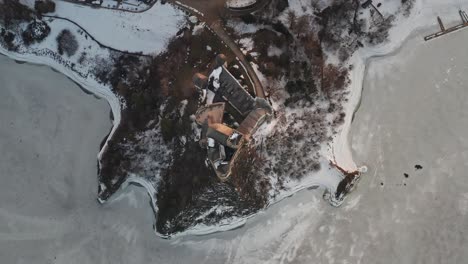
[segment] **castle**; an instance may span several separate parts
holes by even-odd
[[[251,96],[242,86],[239,82],[226,68],[226,57],[221,54],[216,57],[214,68],[208,78],[200,73],[195,74],[193,78],[193,83],[203,94],[203,104],[198,110],[195,115],[197,124],[202,127],[200,146],[207,149],[208,155],[207,159],[219,178],[223,181],[227,180],[231,174],[232,165],[236,159],[238,151],[247,143],[258,128],[272,113],[272,108],[265,99]]]

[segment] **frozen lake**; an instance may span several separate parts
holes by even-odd
[[[0,263],[294,263],[463,263],[468,256],[468,188],[468,87],[468,52],[465,47],[468,37],[468,31],[462,31],[424,44],[420,33],[394,55],[371,60],[365,80],[362,103],[353,123],[350,137],[357,163],[368,165],[369,171],[340,209],[333,208],[321,199],[321,191],[304,191],[283,201],[252,219],[242,228],[213,235],[162,240],[152,232],[153,219],[148,197],[142,188],[132,187],[121,197],[105,205],[97,204],[96,156],[100,142],[110,129],[109,108],[105,102],[84,93],[69,80],[45,67],[22,64],[0,57],[0,144],[3,154],[0,164]],[[414,165],[421,165],[422,169],[416,170]]]
[[[242,262],[261,259],[283,258],[290,242],[287,238],[290,230],[298,226],[298,222],[308,218],[310,213],[316,213],[315,208],[327,205],[316,192],[304,192],[287,201],[305,201],[298,207],[298,202],[281,204],[251,220],[245,228],[201,237],[189,237],[167,240],[157,237],[153,231],[153,217],[148,196],[143,188],[131,186],[118,198],[104,205],[97,203],[97,176],[96,158],[101,141],[110,130],[109,107],[105,101],[86,94],[75,84],[62,75],[42,66],[17,63],[0,55],[0,146],[3,152],[0,161],[0,263],[61,263],[65,264],[104,263],[207,263]]]

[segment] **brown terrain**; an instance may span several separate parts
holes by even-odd
[[[259,11],[256,9],[250,10],[247,12],[231,12],[226,7],[226,0],[182,0],[178,1],[170,0],[170,2],[182,8],[196,17],[201,21],[205,22],[208,27],[214,32],[225,45],[227,45],[238,59],[247,72],[247,76],[252,80],[255,91],[255,95],[264,99],[265,94],[263,86],[254,70],[249,62],[238,46],[226,32],[222,21],[230,17],[249,14],[250,12]],[[197,10],[203,14],[202,15],[184,6],[188,6]],[[271,0],[262,0],[258,2],[268,2]],[[182,6],[178,3],[184,4]]]

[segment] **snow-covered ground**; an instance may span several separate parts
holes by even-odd
[[[228,7],[237,8],[247,7],[251,5],[256,3],[258,1],[256,0],[228,0],[226,3]]]
[[[164,50],[168,42],[187,22],[187,17],[183,11],[168,3],[164,4],[159,1],[147,11],[140,13],[136,13],[98,8],[71,3],[63,1],[56,1],[56,11],[53,15],[70,19],[84,28],[100,42],[119,50],[124,50],[132,52],[142,52],[146,54],[158,54]],[[29,6],[33,6],[34,0],[24,0]]]
[[[102,7],[111,8],[116,8],[122,10],[134,11],[141,12],[145,11],[151,7],[149,5],[145,3],[147,1],[139,0],[127,0],[119,2],[114,0],[102,0],[102,4],[101,5]]]
[[[390,30],[389,35],[390,41],[376,47],[360,49],[351,59],[354,69],[351,73],[351,95],[348,103],[345,107],[347,115],[341,132],[334,138],[332,146],[327,154],[330,158],[334,157],[339,165],[348,170],[353,170],[358,168],[352,158],[350,146],[348,139],[349,130],[354,112],[360,101],[362,85],[367,62],[370,58],[389,54],[397,50],[404,42],[409,37],[411,33],[423,28],[429,28],[435,32],[440,29],[437,23],[437,16],[440,16],[445,22],[447,26],[451,24],[459,24],[461,20],[457,10],[468,10],[468,2],[456,0],[439,1],[437,0],[421,0],[415,1],[413,9],[409,18],[399,16],[394,23],[396,25]],[[395,5],[394,1],[383,1],[383,8],[395,9]]]

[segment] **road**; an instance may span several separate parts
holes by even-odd
[[[261,1],[262,5],[257,5],[254,9],[250,8],[245,10],[240,13],[237,11],[233,12],[225,7],[225,0],[214,0],[216,1],[208,0],[178,0],[180,1],[173,0],[168,1],[182,8],[196,17],[201,21],[205,22],[208,27],[219,37],[222,42],[227,45],[238,59],[240,64],[245,70],[248,77],[252,84],[256,97],[265,98],[265,93],[264,88],[258,76],[250,63],[237,45],[227,33],[222,25],[221,17],[237,14],[237,15],[246,14],[247,10],[251,12],[256,11],[263,7],[271,1],[267,0]]]
[[[239,60],[239,62],[243,67],[247,74],[249,79],[252,83],[256,96],[261,98],[265,98],[265,94],[263,86],[258,77],[258,76],[250,63],[246,58],[243,53],[236,44],[229,36],[224,29],[220,21],[216,21],[209,26],[213,31],[231,50]]]

